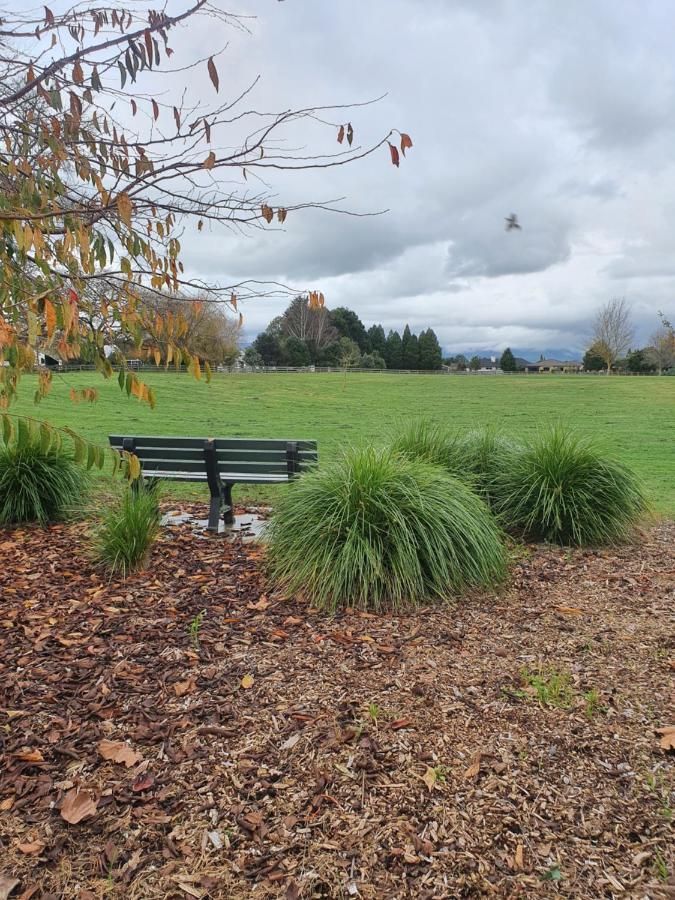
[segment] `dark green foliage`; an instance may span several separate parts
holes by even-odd
[[[601,545],[625,538],[632,527],[645,511],[646,503],[642,487],[636,475],[627,467],[609,458],[594,444],[559,426],[555,426],[542,433],[519,453],[508,454],[495,479],[498,515],[505,527],[513,528],[530,537],[562,544],[585,546]]]
[[[328,466],[302,476],[279,503],[271,520],[269,554],[272,580],[278,587],[305,595],[322,608],[331,611],[347,606],[373,609],[414,607],[432,600],[448,600],[449,596],[471,585],[492,585],[503,576],[505,559],[499,531],[485,504],[465,485],[437,467],[423,462],[407,460],[388,450],[367,449],[351,451]]]
[[[63,519],[75,509],[79,508],[88,490],[89,480],[85,470],[75,463],[73,457],[48,440],[42,440],[25,432],[19,426],[19,437],[8,444],[0,446],[0,526],[36,522],[42,525]]]
[[[600,371],[606,368],[606,362],[594,344],[585,352],[583,360],[584,371]]]
[[[517,371],[517,366],[515,358],[510,348],[507,347],[501,355],[500,364],[500,368],[505,372],[513,372]]]
[[[441,368],[442,362],[442,351],[434,330],[430,328],[421,332],[418,339],[419,351],[419,368],[422,370],[437,370]]]
[[[381,325],[377,324],[368,329],[368,336],[370,344],[371,353],[381,355],[384,359],[386,343],[386,338],[384,330]]]
[[[480,357],[475,355],[470,358],[469,364],[469,368],[473,371],[477,371],[480,367]]]
[[[523,452],[522,445],[507,438],[494,427],[487,426],[469,431],[460,438],[458,449],[463,469],[464,477],[493,509],[497,505],[498,477],[504,466],[510,465],[512,457]]]
[[[127,487],[119,500],[108,509],[93,535],[92,546],[95,559],[104,566],[111,574],[124,576],[142,567],[158,534],[160,521],[157,482],[152,482],[146,485],[140,483],[137,491]]]
[[[401,337],[398,331],[390,330],[387,337],[386,346],[386,351],[384,356],[388,369],[399,369],[403,368],[403,363],[402,344]]]
[[[655,372],[657,368],[648,348],[629,352],[626,362],[626,367],[628,371],[640,374],[650,374]]]
[[[356,313],[348,308],[342,307],[337,307],[330,312],[330,320],[331,324],[337,331],[340,337],[347,337],[357,344],[361,353],[366,353],[370,351],[370,341],[364,325]]]
[[[294,336],[290,336],[285,339],[282,344],[283,352],[282,356],[283,364],[292,367],[303,367],[311,365],[312,360],[307,343]]]
[[[252,345],[253,349],[258,353],[262,361],[265,366],[275,366],[279,365],[282,354],[281,342],[277,336],[264,332],[257,336]]]
[[[416,370],[420,369],[419,346],[418,337],[410,331],[409,325],[406,324],[402,338],[402,367],[405,369]]]
[[[361,358],[359,364],[361,368],[374,369],[385,369],[386,365],[385,361],[378,353],[372,353],[368,354],[364,354]]]

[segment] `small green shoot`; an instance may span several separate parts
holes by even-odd
[[[195,650],[199,650],[199,636],[200,630],[206,611],[204,609],[196,615],[189,625],[189,632],[192,646]]]
[[[669,872],[668,867],[663,857],[659,851],[656,851],[653,863],[653,870],[656,876],[661,880],[665,882],[669,876]]]
[[[596,689],[592,689],[582,694],[586,704],[585,709],[585,713],[588,718],[592,719],[595,713],[598,712],[605,713],[607,708],[600,703],[600,696]]]
[[[519,672],[526,686],[522,691],[515,692],[517,696],[534,696],[543,705],[563,709],[568,709],[572,706],[573,698],[573,690],[570,677],[567,673],[559,673],[553,669],[541,670],[535,673],[531,672],[524,666]]]
[[[546,881],[552,881],[557,882],[562,881],[564,877],[558,864],[552,866],[541,875],[541,880]]]

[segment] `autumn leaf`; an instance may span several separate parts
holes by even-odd
[[[427,786],[430,792],[433,791],[438,779],[438,775],[436,769],[427,766],[424,774],[421,778]]]
[[[338,136],[337,139],[339,143],[343,143],[345,135],[345,129],[344,125],[341,125],[338,132]]]
[[[203,164],[203,168],[210,170],[214,167],[216,160],[216,155],[214,151],[211,151],[205,160]]]
[[[521,870],[524,868],[524,849],[523,844],[518,843],[514,858],[514,868]]]
[[[30,855],[40,853],[46,846],[44,842],[38,840],[31,842],[17,844],[20,852],[26,855]]]
[[[554,608],[556,611],[564,615],[571,615],[575,616],[582,615],[583,610],[577,607],[573,607],[562,605],[556,605]]]
[[[144,775],[140,775],[134,782],[132,786],[132,791],[139,793],[152,787],[154,783],[154,775],[147,773]]]
[[[241,687],[245,689],[250,689],[254,683],[254,679],[253,675],[249,673],[244,676],[241,681]]]
[[[185,695],[193,692],[195,687],[195,682],[194,678],[190,678],[185,681],[175,683],[173,686],[176,696],[181,697]]]
[[[48,339],[50,341],[56,327],[56,312],[54,307],[49,298],[45,298],[44,305],[44,310]]]
[[[261,214],[262,216],[268,224],[272,221],[273,217],[273,210],[266,204],[261,205]]]
[[[76,59],[73,67],[72,78],[74,83],[78,85],[82,85],[84,81],[84,76],[82,67],[79,59]]]
[[[65,795],[60,811],[61,817],[70,824],[77,824],[83,820],[94,815],[97,811],[98,801],[93,800],[86,791],[82,791],[77,788],[72,788]]]
[[[217,92],[218,92],[219,88],[219,77],[212,57],[210,57],[207,64],[209,76]]]
[[[20,751],[14,754],[15,758],[21,761],[33,763],[43,762],[44,758],[40,750],[32,750]]]
[[[352,123],[348,123],[347,130],[347,140],[349,145],[351,146],[353,142],[354,134],[353,128],[351,124]]]
[[[128,769],[142,760],[142,755],[134,750],[126,743],[122,741],[111,741],[103,739],[99,742],[98,747],[99,753],[104,759],[112,761],[116,763],[125,765]]]
[[[466,770],[463,775],[465,780],[471,780],[477,778],[480,771],[481,753],[478,752],[473,756],[471,764]]]
[[[406,149],[412,148],[413,144],[412,140],[407,133],[401,133],[401,141],[400,145],[401,147],[401,151],[405,157]]]
[[[157,120],[159,116],[159,107],[155,99],[152,99],[152,104],[153,116],[155,120]]]
[[[119,217],[130,230],[132,227],[132,222],[131,218],[133,210],[132,202],[127,193],[120,193],[117,198],[117,208]]]
[[[657,733],[662,736],[659,742],[659,746],[666,751],[675,750],[675,726],[667,726],[663,728],[656,729]]]
[[[400,164],[400,159],[398,149],[392,144],[389,141],[388,143],[390,150],[392,164],[398,168]]]

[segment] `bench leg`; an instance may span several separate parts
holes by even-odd
[[[210,503],[209,516],[207,530],[211,532],[218,532],[221,507],[221,496],[217,495],[218,496],[211,496]]]
[[[233,483],[225,483],[224,488],[224,498],[225,508],[223,516],[225,525],[234,525],[234,514],[232,494]]]

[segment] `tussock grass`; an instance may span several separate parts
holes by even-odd
[[[72,456],[57,447],[43,448],[38,438],[0,446],[0,526],[35,522],[43,525],[66,518],[75,508],[79,507],[89,487],[89,479],[85,470],[74,462]]]
[[[565,545],[594,546],[611,543],[625,538],[646,510],[645,494],[638,478],[628,467],[609,457],[591,441],[557,424],[542,432],[519,453],[508,455],[495,480],[498,515],[504,527],[516,529],[528,537]]]
[[[505,558],[498,528],[485,503],[464,484],[434,464],[404,458],[391,450],[370,448],[349,451],[328,466],[302,476],[278,504],[269,527],[269,555],[271,576],[276,585],[308,597],[316,605],[331,612],[343,606],[373,609],[414,607],[433,600],[443,600],[471,585],[494,585],[504,574]]]
[[[137,491],[127,488],[122,495],[105,513],[102,520],[96,527],[92,536],[92,551],[95,559],[113,575],[125,576],[143,567],[149,553],[158,535],[160,519],[158,497],[158,492],[153,484],[149,487],[141,485]]]

